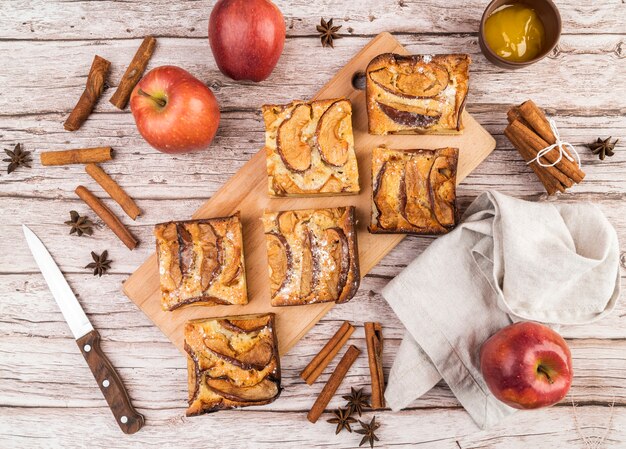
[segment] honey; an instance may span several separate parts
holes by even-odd
[[[543,23],[537,14],[535,10],[523,4],[518,3],[504,5],[493,12],[486,20],[484,30],[485,41],[492,51],[502,58],[514,62],[525,62],[533,59],[540,54],[544,46],[545,38],[545,32]]]

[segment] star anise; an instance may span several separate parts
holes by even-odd
[[[91,255],[94,261],[86,266],[85,268],[93,269],[93,275],[101,277],[110,267],[112,261],[108,259],[108,251],[106,250],[99,255],[92,251]]]
[[[323,48],[329,46],[334,49],[334,40],[342,37],[336,33],[343,26],[333,26],[333,21],[332,17],[327,23],[322,17],[320,24],[316,26],[317,31],[320,33],[320,37]]]
[[[83,234],[92,235],[94,230],[92,229],[93,223],[85,216],[81,216],[75,211],[73,209],[70,213],[70,220],[63,222],[71,227],[69,234],[75,234],[78,236],[82,236]]]
[[[24,151],[22,144],[18,143],[15,146],[13,151],[5,149],[5,153],[10,157],[2,160],[5,162],[9,162],[7,173],[9,174],[19,167],[24,166],[30,168],[30,163],[32,162],[32,158],[29,151]]]
[[[363,393],[363,389],[356,390],[355,388],[351,387],[351,394],[343,396],[342,397],[347,400],[347,407],[350,412],[350,415],[356,412],[361,417],[364,408],[369,408],[370,406],[368,400],[370,396]]]
[[[345,409],[339,408],[334,411],[335,418],[332,418],[326,421],[333,424],[337,424],[336,433],[337,435],[345,428],[348,432],[352,432],[351,425],[357,421],[356,419],[351,417],[350,409]]]
[[[375,435],[375,431],[380,427],[380,423],[375,423],[376,417],[374,416],[369,424],[367,424],[359,420],[359,422],[363,428],[355,431],[355,432],[364,435],[359,445],[359,447],[364,444],[369,442],[371,448],[375,447],[374,446],[374,441],[379,441],[379,438]]]
[[[593,154],[599,155],[600,160],[604,160],[606,156],[614,156],[614,146],[620,141],[617,139],[611,143],[610,140],[613,137],[610,137],[604,140],[600,138],[597,138],[597,141],[587,145],[591,150]]]

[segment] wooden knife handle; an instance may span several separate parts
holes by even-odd
[[[138,431],[144,425],[144,416],[138,413],[133,407],[127,392],[122,381],[108,359],[101,350],[100,343],[100,334],[95,330],[93,330],[76,341],[91,370],[93,375],[115,418],[122,431],[127,434],[132,434]]]

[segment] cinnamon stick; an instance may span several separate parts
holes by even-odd
[[[137,216],[141,215],[141,211],[132,198],[99,166],[96,164],[90,163],[85,166],[85,171],[109,194],[112,199],[116,201],[131,219],[135,220]]]
[[[143,41],[125,72],[115,92],[110,99],[110,103],[122,110],[126,108],[131,94],[135,86],[141,78],[156,47],[156,39],[151,36],[147,36]]]
[[[64,128],[69,131],[74,131],[79,129],[91,113],[103,91],[106,79],[110,66],[110,62],[96,54],[89,72],[85,89],[76,105],[67,119],[64,124]]]
[[[519,113],[535,132],[547,142],[551,145],[555,143],[556,139],[552,131],[548,120],[544,113],[532,100],[528,100],[520,105],[518,108]]]
[[[517,120],[511,123],[508,127],[519,139],[529,144],[535,152],[538,152],[550,145],[532,130]],[[562,157],[560,162],[557,163],[554,167],[559,170],[574,182],[578,183],[582,181],[585,175],[575,162],[571,161],[565,157]],[[558,151],[553,151],[546,153],[543,157],[550,163],[554,163],[558,158]]]
[[[320,393],[311,409],[307,415],[307,418],[310,422],[315,423],[324,411],[337,389],[344,379],[347,372],[354,362],[360,353],[359,349],[352,345],[351,344]]]
[[[300,376],[308,385],[312,385],[323,371],[334,358],[339,351],[345,344],[354,331],[355,329],[349,321],[345,321],[339,329],[320,351],[303,370]]]
[[[371,409],[380,409],[385,407],[384,390],[384,377],[382,361],[383,343],[382,327],[380,323],[376,322],[365,322],[364,327],[368,354],[368,358],[371,380]]]
[[[109,208],[105,205],[94,195],[88,189],[81,185],[79,185],[74,191],[106,224],[127,247],[132,250],[137,246],[138,242],[132,235],[118,217],[113,214]]]
[[[553,195],[557,190],[564,193],[565,189],[561,183],[553,176],[546,171],[542,169],[542,167],[537,164],[529,164],[529,165],[544,186],[548,195]],[[518,140],[516,136],[513,135],[509,129],[505,129],[504,134],[518,151],[525,161],[528,162],[534,158],[533,154],[528,148],[528,147]]]
[[[524,119],[521,114],[518,108],[519,107],[511,107],[507,113],[507,119],[509,124],[516,120],[518,120],[525,125],[528,126],[528,124]]]
[[[57,165],[75,164],[98,163],[105,162],[111,160],[113,156],[113,151],[111,147],[97,147],[93,148],[87,148],[58,151],[52,151],[42,152],[40,156],[42,165],[48,166]]]

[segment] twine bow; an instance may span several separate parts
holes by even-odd
[[[578,153],[574,147],[568,142],[561,141],[558,129],[554,120],[550,118],[548,119],[551,130],[555,138],[555,143],[546,147],[539,151],[536,157],[528,162],[526,163],[529,164],[536,161],[540,166],[547,167],[554,166],[560,162],[564,155],[569,161],[576,162],[579,168],[581,167],[581,161]],[[545,163],[541,161],[542,157],[549,152],[556,148],[559,148],[559,157],[552,163]],[[577,159],[575,159],[567,152],[565,148],[575,155]]]

